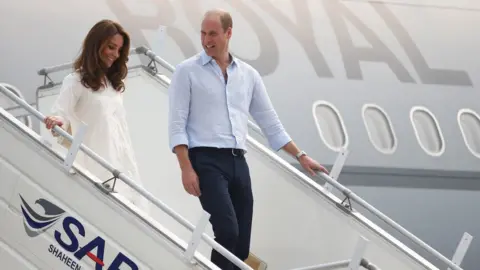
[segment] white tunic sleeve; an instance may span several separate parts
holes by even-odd
[[[69,126],[71,129],[72,122],[79,122],[78,118],[75,112],[75,107],[81,96],[84,89],[81,84],[78,78],[77,74],[73,73],[65,77],[63,81],[61,89],[59,95],[54,103],[51,111],[53,115],[60,119],[63,123],[62,129],[68,130]]]

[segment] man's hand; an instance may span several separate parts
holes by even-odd
[[[316,174],[315,170],[316,171],[319,171],[325,173],[325,174],[329,174],[328,170],[317,162],[308,156],[306,155],[304,155],[299,158],[299,161],[303,168],[308,171],[311,176],[315,176]]]
[[[182,181],[185,191],[190,194],[194,196],[199,197],[201,194],[199,184],[199,180],[197,175],[193,168],[188,168],[190,169],[186,169],[182,170]]]

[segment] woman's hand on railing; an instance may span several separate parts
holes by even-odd
[[[59,136],[59,134],[54,131],[53,128],[56,126],[62,127],[63,126],[63,122],[58,118],[54,116],[47,116],[44,121],[45,124],[47,129],[50,130],[51,130],[52,135],[55,137]]]

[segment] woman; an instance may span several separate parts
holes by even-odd
[[[87,129],[83,143],[119,170],[141,185],[140,178],[133,151],[128,129],[125,111],[123,104],[123,92],[125,88],[123,80],[128,73],[127,64],[130,47],[130,37],[119,24],[109,20],[102,20],[93,26],[85,38],[81,54],[74,63],[74,72],[64,78],[61,91],[53,107],[52,116],[46,117],[45,122],[47,129],[51,129],[57,125],[74,135],[80,123],[87,124]],[[76,161],[82,166],[100,179],[104,181],[112,177],[111,173],[82,152],[79,152]],[[115,191],[117,191],[143,210],[148,211],[148,201],[120,180],[116,180]],[[113,181],[108,183],[112,186]]]

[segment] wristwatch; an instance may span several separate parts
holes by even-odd
[[[298,160],[299,160],[301,156],[306,155],[307,155],[305,151],[300,151],[300,152],[296,154],[297,161]]]

